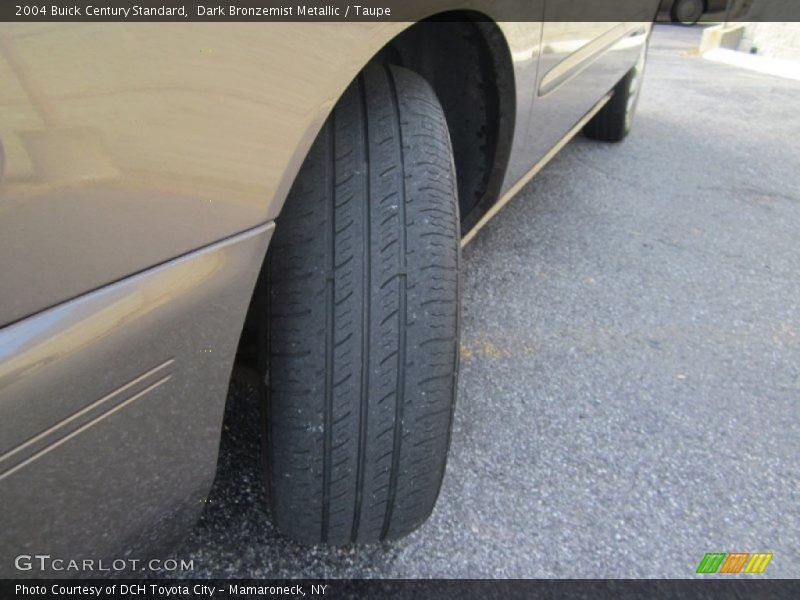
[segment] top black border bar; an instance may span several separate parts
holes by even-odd
[[[188,0],[1,0],[0,5],[0,22],[348,22],[407,22],[428,19],[462,21],[466,19],[521,22],[557,21],[564,22],[598,22],[649,21],[656,17],[657,9],[667,9],[673,0],[590,0],[580,3],[557,0],[236,0],[206,1]],[[800,21],[800,0],[723,0],[726,10],[707,14],[703,20],[714,21],[785,22]]]

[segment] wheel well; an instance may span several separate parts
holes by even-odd
[[[481,13],[470,11],[454,11],[440,14],[415,24],[405,30],[385,46],[373,60],[400,65],[414,71],[426,79],[434,89],[443,108],[450,133],[457,175],[462,231],[466,231],[498,197],[507,165],[514,128],[515,106],[514,76],[510,53],[504,36],[497,25]]]
[[[424,77],[433,88],[442,105],[450,134],[456,170],[462,231],[467,231],[498,198],[509,157],[516,111],[514,79],[511,57],[505,38],[498,26],[483,14],[471,11],[455,11],[440,14],[410,26],[383,47],[371,60],[405,67]],[[263,341],[267,336],[264,306],[268,300],[267,266],[269,254],[261,269],[246,318],[237,353],[237,376],[244,377],[265,363]]]

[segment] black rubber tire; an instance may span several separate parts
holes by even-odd
[[[628,71],[624,77],[617,83],[612,91],[612,96],[606,104],[583,128],[583,134],[592,139],[607,142],[619,142],[625,139],[630,131],[637,106],[643,77],[647,48],[646,45],[636,65]]]
[[[671,20],[675,23],[679,23],[685,25],[694,25],[699,21],[703,14],[706,6],[702,0],[674,0],[670,12]]]
[[[443,479],[455,402],[459,345],[459,287],[460,237],[456,182],[449,135],[442,109],[431,87],[419,75],[400,67],[369,66],[346,90],[312,146],[277,222],[269,257],[269,361],[267,418],[267,478],[273,521],[284,534],[302,543],[340,545],[398,538],[413,531],[431,514]]]

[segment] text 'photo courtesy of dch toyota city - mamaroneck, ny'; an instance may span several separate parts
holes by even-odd
[[[0,12],[0,598],[648,598],[800,598],[800,2],[788,0],[224,0],[8,0]]]

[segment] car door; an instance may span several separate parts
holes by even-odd
[[[591,0],[545,0],[545,12],[538,69],[525,137],[526,145],[525,153],[531,165],[535,164],[577,124],[634,64],[645,44],[649,27],[647,23],[655,12],[657,0],[619,0],[613,3],[598,3]]]

